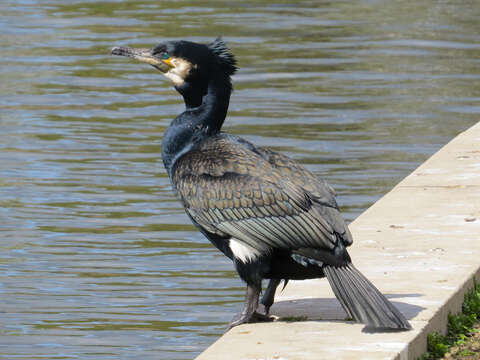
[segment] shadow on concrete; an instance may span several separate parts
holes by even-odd
[[[302,299],[278,301],[271,308],[270,314],[280,317],[278,321],[282,321],[282,318],[291,320],[295,319],[313,321],[322,321],[320,320],[352,322],[347,317],[347,315],[336,298],[311,298],[307,299]],[[403,298],[401,299],[423,296],[420,294],[389,294],[385,295],[400,311],[409,321],[420,313],[425,308],[417,305],[410,304],[406,302],[391,300],[397,298]],[[366,327],[361,331],[368,332],[382,332],[391,331],[391,329],[374,329]]]
[[[397,298],[415,298],[423,296],[423,294],[412,293],[414,294],[385,294],[386,298],[390,300],[392,304],[394,304],[407,319],[410,320],[417,316],[421,311],[425,309],[425,307],[420,306],[407,303],[403,301],[397,301],[391,300]]]

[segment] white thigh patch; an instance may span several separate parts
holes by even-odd
[[[236,239],[232,238],[231,238],[229,242],[229,246],[234,256],[238,259],[244,263],[254,260],[260,256],[260,252],[257,250],[251,247]]]

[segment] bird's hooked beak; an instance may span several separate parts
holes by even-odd
[[[111,55],[130,57],[135,59],[149,64],[153,66],[159,70],[163,73],[166,73],[175,66],[167,59],[161,59],[157,57],[152,53],[152,49],[137,49],[126,47],[113,47],[111,51]]]

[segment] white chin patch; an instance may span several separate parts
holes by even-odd
[[[181,86],[186,78],[190,72],[193,66],[189,61],[179,58],[175,58],[170,60],[174,67],[170,70],[164,74],[167,78],[171,80],[175,86]]]
[[[259,251],[232,237],[229,242],[229,246],[234,256],[238,259],[244,263],[255,260],[257,258],[261,255]]]

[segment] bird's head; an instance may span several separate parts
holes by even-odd
[[[125,47],[114,47],[111,51],[112,55],[124,56],[133,58],[142,62],[148,63],[163,73],[164,76],[171,80],[175,87],[184,97],[187,105],[198,106],[202,96],[206,94],[209,81],[213,76],[224,76],[228,79],[236,70],[236,60],[221,38],[218,38],[210,44],[201,44],[184,40],[178,41],[168,41],[159,44],[150,49],[136,49]]]

